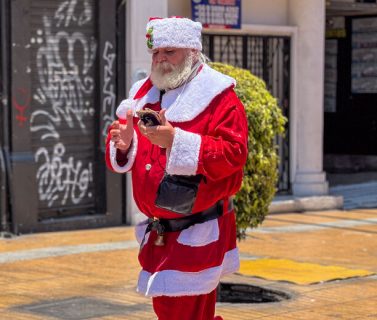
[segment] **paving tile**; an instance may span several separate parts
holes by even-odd
[[[56,320],[56,318],[49,317],[43,316],[38,316],[27,314],[22,313],[18,313],[14,311],[10,312],[8,310],[4,310],[0,309],[0,313],[2,317],[2,319],[7,320]]]
[[[133,228],[117,227],[109,228],[89,230],[70,231],[42,233],[18,236],[10,239],[0,239],[0,253],[28,249],[34,249],[47,247],[64,246],[79,244],[92,244],[108,242],[129,241],[134,239],[134,235]]]
[[[376,252],[377,240],[374,234],[356,232],[352,232],[345,230],[335,230],[334,229],[307,233],[304,237],[301,233],[299,236],[295,233],[267,234],[255,234],[246,241],[239,243],[240,253],[248,253],[257,256],[261,256],[273,258],[284,258],[304,262],[309,262],[327,265],[328,264],[334,264],[340,266],[361,269],[377,272],[377,254],[371,255],[370,252]]]
[[[139,270],[137,258],[138,250],[134,249],[106,250],[99,252],[86,252],[55,257],[47,257],[9,263],[0,263],[0,320],[44,320],[55,319],[45,314],[41,316],[30,312],[20,312],[21,306],[38,304],[48,300],[66,301],[75,297],[81,297],[90,301],[100,301],[119,306],[124,313],[95,315],[89,319],[105,320],[132,319],[132,320],[155,319],[150,299],[139,295],[134,291]],[[314,285],[297,285],[284,282],[266,280],[234,274],[225,280],[285,291],[292,295],[292,299],[277,303],[249,304],[217,304],[217,314],[222,314],[225,320],[273,319],[299,320],[312,319],[320,320],[333,319],[377,319],[377,277],[356,278],[347,280],[326,282]],[[377,273],[377,225],[365,224],[361,226],[341,227],[333,227],[315,231],[266,234],[251,232],[245,241],[241,242],[239,246],[242,254],[246,257],[254,257],[286,259],[323,265],[334,265],[352,269],[364,269]],[[11,239],[0,239],[0,254],[7,252],[18,252],[31,249],[71,246],[79,246],[85,244],[105,244],[126,241],[133,241],[133,228],[127,227],[39,234],[18,237]],[[325,222],[354,221],[377,217],[377,210],[356,210],[348,212],[340,211],[330,211],[301,214],[270,215],[262,227],[303,226],[320,224]]]
[[[251,305],[240,305],[236,304],[236,305],[223,304],[221,305],[217,305],[216,308],[216,314],[220,315],[226,320],[231,320],[235,319],[240,320],[259,319],[266,316],[266,313],[255,311]]]
[[[285,316],[290,319],[303,320],[333,320],[354,319],[356,315],[352,314],[352,315],[339,311],[338,313],[336,310],[332,310],[320,309],[316,308],[314,309],[308,309],[300,311],[286,313]],[[272,316],[271,319],[275,319]]]
[[[312,224],[328,222],[333,222],[339,220],[349,220],[358,219],[358,220],[371,218],[371,215],[367,213],[354,214],[343,211],[326,211],[324,212],[310,212],[291,214],[281,215],[273,214],[266,217],[264,224],[263,222],[263,227],[270,227],[282,225],[287,225],[291,224],[298,225],[305,223],[306,224],[312,223]]]

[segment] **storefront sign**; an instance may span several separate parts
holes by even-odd
[[[191,0],[192,8],[192,18],[194,21],[198,21],[202,23],[204,28],[241,28],[241,0]]]
[[[326,38],[345,38],[347,34],[346,35],[345,17],[331,17],[326,19]]]

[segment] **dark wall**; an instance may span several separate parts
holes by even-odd
[[[352,56],[352,20],[363,18],[359,16],[357,17],[346,17],[346,38],[341,38],[337,40],[338,44],[337,72],[337,101],[335,113],[325,112],[324,121],[324,154],[354,155],[377,155],[377,93],[353,93],[351,88]],[[377,44],[377,32],[374,33]]]

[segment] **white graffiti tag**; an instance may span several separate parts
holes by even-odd
[[[52,112],[49,110],[38,110],[33,112],[31,116],[31,132],[43,131],[41,139],[43,140],[50,137],[58,139],[59,135],[56,127],[61,125],[61,121],[65,120],[69,127],[74,128],[74,120],[76,120],[81,129],[85,130],[85,125],[82,118],[89,113],[93,113],[93,110],[88,110],[84,96],[92,93],[94,88],[94,79],[89,73],[94,64],[96,52],[96,42],[93,38],[89,40],[80,32],[75,32],[71,35],[64,31],[61,31],[54,35],[51,32],[51,24],[48,18],[44,16],[45,36],[45,46],[40,47],[37,53],[37,71],[39,76],[40,86],[37,91],[39,93],[34,98],[41,103],[48,103],[52,108]],[[78,50],[79,47],[82,52],[82,57],[80,62],[76,61],[74,50]],[[68,50],[63,57],[59,49],[61,45],[66,45]]]
[[[55,201],[59,200],[62,205],[66,204],[68,197],[74,204],[78,204],[84,197],[87,193],[89,184],[92,180],[92,164],[90,163],[88,168],[83,168],[81,160],[75,163],[73,157],[69,157],[66,163],[62,162],[65,152],[65,148],[62,143],[57,143],[54,148],[52,157],[51,158],[46,148],[39,148],[35,155],[36,162],[42,162],[42,164],[37,171],[38,189],[41,201],[48,201],[48,206],[52,206]],[[60,198],[63,193],[63,199],[58,199]]]
[[[30,130],[35,134],[33,138],[39,140],[40,147],[36,150],[34,156],[38,166],[36,178],[38,186],[39,199],[46,202],[47,206],[79,204],[85,198],[94,196],[90,193],[93,178],[91,155],[72,154],[71,148],[66,147],[63,143],[63,139],[71,130],[83,139],[87,139],[92,136],[94,109],[92,104],[95,81],[94,80],[97,43],[95,37],[83,34],[82,29],[90,30],[91,26],[83,26],[92,21],[93,13],[88,1],[69,0],[62,1],[53,15],[43,16],[43,30],[37,30],[36,41],[33,37],[30,44],[37,45],[35,78],[38,85],[34,92],[33,99],[37,106],[32,113],[30,119]],[[82,148],[79,144],[75,148]]]
[[[105,137],[107,136],[107,130],[109,126],[114,121],[115,107],[116,98],[114,86],[114,78],[115,74],[114,69],[114,63],[116,55],[113,51],[113,46],[110,42],[106,41],[104,50],[103,54],[103,58],[105,62],[104,67],[104,79],[103,92],[104,96],[102,106],[102,110],[103,118],[104,122],[102,135]]]
[[[57,10],[55,14],[55,18],[57,21],[56,26],[60,27],[63,22],[65,27],[69,26],[71,21],[77,22],[78,26],[81,26],[90,21],[92,17],[92,11],[89,5],[87,0],[84,1],[83,6],[84,4],[84,9],[78,18],[75,14],[75,9],[77,4],[77,0],[69,0],[71,1],[66,1],[61,4]]]

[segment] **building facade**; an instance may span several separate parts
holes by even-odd
[[[289,92],[280,98],[284,111],[289,120],[283,160],[285,166],[282,181],[284,181],[285,191],[296,196],[311,196],[328,194],[328,184],[323,168],[323,137],[324,115],[323,110],[324,88],[324,61],[325,23],[326,9],[324,0],[308,0],[304,1],[294,0],[251,0],[242,2],[242,26],[240,30],[205,30],[203,35],[205,53],[209,54],[208,45],[205,40],[210,37],[215,38],[220,44],[221,38],[225,38],[224,43],[232,42],[233,48],[237,46],[237,38],[250,37],[249,42],[261,37],[270,37],[275,38],[275,42],[281,39],[289,38],[289,60],[283,58],[280,62],[272,59],[270,64],[281,64],[283,69],[289,72],[289,83],[282,84]],[[129,87],[138,74],[145,74],[149,72],[150,58],[144,47],[145,22],[151,16],[191,16],[191,6],[190,1],[180,0],[163,0],[153,1],[153,5],[146,1],[129,1],[127,9],[128,15],[128,36],[133,46],[129,46],[127,58]],[[128,201],[129,220],[133,222],[138,217],[131,213],[138,211],[132,201]],[[243,63],[236,60],[237,52],[233,52],[225,61],[242,67]],[[274,87],[274,83],[280,77],[275,75],[272,79],[270,89],[275,95],[279,96],[281,90]],[[225,55],[215,55],[215,62]],[[257,73],[251,63],[250,68],[253,73]],[[127,192],[132,192],[130,187]],[[128,198],[132,197],[129,193]]]
[[[149,74],[151,58],[145,47],[145,26],[150,16],[191,16],[191,0],[84,0],[79,2],[72,0],[1,0],[0,22],[1,26],[0,92],[1,98],[0,121],[0,230],[18,233],[137,223],[140,216],[133,200],[129,177],[109,173],[104,166],[104,139],[108,125],[113,120],[116,106],[126,96],[131,84]],[[325,28],[330,16],[347,16],[344,29],[351,28],[351,15],[369,16],[374,13],[370,3],[366,7],[356,1],[294,0],[242,0],[242,25],[240,29],[205,29],[203,35],[204,52],[213,60],[225,62],[248,69],[265,80],[269,89],[277,98],[288,120],[286,137],[280,142],[281,160],[279,189],[294,196],[315,196],[328,194],[329,188],[324,168],[324,156],[354,151],[336,149],[342,141],[331,128],[345,119],[341,99],[336,100],[338,113],[328,113],[334,103],[334,85],[328,75],[334,75],[324,67],[334,66],[334,59],[339,64],[344,57],[327,54],[334,44],[325,41]],[[337,71],[337,96],[348,78]],[[374,95],[360,96],[355,93],[353,100],[368,101],[372,108]],[[348,58],[352,57],[352,40],[348,39]]]

